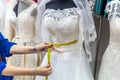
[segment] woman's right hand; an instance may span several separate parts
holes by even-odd
[[[52,73],[52,69],[51,65],[47,64],[49,65],[37,67],[36,70],[36,75],[45,76],[47,76],[51,74]]]
[[[34,51],[38,52],[43,51],[47,51],[48,47],[50,47],[52,51],[53,49],[54,51],[53,44],[46,43],[44,42],[45,43],[41,43],[37,45],[36,46],[36,50]]]

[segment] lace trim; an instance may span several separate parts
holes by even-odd
[[[73,15],[74,17],[74,15],[78,15],[78,14],[77,10],[78,12],[78,8],[65,8],[67,9],[59,10],[61,9],[56,10],[52,9],[46,9],[45,13],[44,11],[44,16],[53,18],[54,20],[58,21]]]
[[[116,1],[112,1],[107,4],[106,8],[105,12],[106,11],[107,14],[108,12],[108,19],[111,21],[112,18],[120,18],[120,2],[115,0]]]

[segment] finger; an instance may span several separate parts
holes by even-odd
[[[51,47],[54,45],[51,43],[44,43],[46,46]]]
[[[52,68],[51,65],[48,69],[48,71],[52,71]]]
[[[49,50],[47,49],[42,49],[43,52],[47,52]]]
[[[49,47],[53,47],[53,44],[49,44]]]
[[[44,51],[48,51],[46,50],[49,48],[45,47],[40,50]]]
[[[50,66],[50,64],[48,64],[44,67],[49,68]]]
[[[41,49],[44,51],[48,51],[48,47],[43,48],[45,49]],[[54,51],[56,49],[54,48],[50,48],[51,51]]]
[[[54,51],[55,49],[56,48],[51,48],[51,51]]]
[[[46,42],[43,43],[46,45],[48,45],[48,43]]]
[[[52,47],[53,44],[51,43],[45,43],[44,42],[45,46],[50,47]]]
[[[49,71],[52,71],[52,67],[50,66],[45,67],[48,68],[45,70]]]
[[[49,71],[48,74],[49,75],[53,72],[51,71]]]

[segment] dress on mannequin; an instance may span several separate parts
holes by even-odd
[[[15,34],[14,35],[13,24],[12,26],[11,21],[17,21],[16,15],[14,11],[13,10],[16,4],[17,4],[17,0],[9,0],[7,4],[5,18],[5,29],[4,33],[5,37],[9,39],[11,42],[13,38]]]
[[[0,0],[0,9],[1,7],[0,12],[0,32],[4,33],[4,29],[5,25],[4,26],[5,22],[5,13],[7,2],[6,0]]]
[[[21,1],[19,0],[19,4],[21,4],[17,6],[21,7],[19,6],[21,5],[23,8],[23,4],[22,6],[21,3],[25,3],[24,4],[29,6],[27,9],[26,6],[25,7],[26,9],[23,9],[23,10],[19,8],[18,9],[19,13],[18,14],[18,18],[17,16],[16,20],[17,21],[13,20],[11,22],[13,26],[13,28],[15,32],[15,36],[12,40],[12,41],[17,43],[19,45],[26,45],[24,46],[30,45],[34,46],[36,44],[35,41],[35,24],[37,12],[36,13],[37,4],[36,2],[32,3],[32,4],[26,1],[25,2],[21,0]],[[14,55],[8,59],[8,63],[15,66],[24,67],[29,67],[33,68],[37,66],[38,57],[39,55],[35,53],[36,54],[32,54],[26,55],[28,54],[18,55]],[[15,75],[14,80],[34,80],[34,76],[16,76]],[[27,3],[29,4],[26,4]]]
[[[109,44],[103,56],[101,66],[100,68],[98,80],[120,80],[120,70],[119,72],[120,66],[120,1],[118,0],[114,0],[110,2],[109,2],[106,7],[106,12],[108,13],[108,17],[110,26],[110,35]]]
[[[39,39],[41,36],[42,41],[56,43],[60,43],[69,42],[74,40],[78,40],[79,41],[75,43],[67,46],[56,47],[56,50],[58,51],[52,51],[51,54],[51,65],[53,70],[52,74],[48,77],[49,79],[50,80],[94,80],[93,77],[88,60],[87,59],[85,52],[82,45],[83,45],[82,38],[83,40],[83,26],[82,19],[83,17],[81,9],[77,8],[73,0],[72,0],[53,0],[45,4],[46,8],[43,13],[43,14],[38,14],[38,16],[40,15],[40,16],[42,15],[42,20],[41,26],[39,25],[38,33],[43,35],[39,36]],[[42,66],[47,64],[47,54],[46,54],[42,62],[41,66]],[[34,80],[43,80],[46,78],[42,76],[36,76],[36,79]],[[38,9],[39,12],[41,12],[41,10],[39,10],[45,8],[43,7]],[[41,2],[39,6],[40,8],[41,4],[43,4],[41,0]],[[38,20],[41,19],[40,17],[38,17]],[[75,2],[78,3],[80,2]],[[59,6],[62,5],[61,7]],[[89,11],[91,12],[90,9]],[[91,16],[93,15],[88,15]],[[62,2],[60,1],[64,1]],[[39,20],[38,22],[40,22]],[[46,0],[43,0],[44,1]],[[63,4],[64,3],[64,6]]]

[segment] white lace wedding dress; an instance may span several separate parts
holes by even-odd
[[[57,47],[56,50],[58,51],[52,51],[51,54],[51,64],[53,72],[52,73],[49,77],[49,80],[94,80],[90,69],[89,62],[88,63],[87,58],[82,45],[79,45],[79,43],[81,40],[79,40],[79,22],[78,9],[76,8],[70,8],[62,10],[46,9],[46,11],[44,13],[42,26],[44,26],[44,29],[42,29],[43,32],[41,33],[46,34],[46,36],[42,36],[42,40],[45,41],[52,41],[54,43],[60,43],[69,42],[75,40],[77,40],[79,41],[78,42],[70,45],[66,46]],[[47,54],[46,54],[42,62],[41,66],[46,65],[47,63]],[[41,76],[36,76],[36,79],[34,80],[45,80],[45,77]],[[83,49],[80,49],[81,48]]]
[[[118,0],[114,0],[110,2],[107,4],[106,10],[108,14],[109,12],[108,20],[109,18],[110,28],[110,37],[109,44],[103,56],[103,57],[100,69],[99,74],[98,80],[120,80],[120,70],[119,72],[120,68],[120,11],[119,13],[120,9],[120,1]]]
[[[98,80],[120,80],[120,70],[119,72],[120,66],[120,19],[112,19],[112,21],[110,23],[110,41],[108,46],[104,54],[102,59],[102,63],[100,69],[99,76]]]
[[[16,19],[11,20],[11,22],[14,26],[15,36],[12,41],[17,43],[17,45],[31,46],[35,46],[36,45],[35,38],[35,28],[36,14],[34,13],[37,7],[37,5],[38,4],[34,3],[30,5],[31,6],[21,12]],[[38,53],[34,53],[32,54],[28,54],[16,55],[18,54],[11,56],[8,60],[8,64],[13,65],[19,67],[26,67],[33,68],[37,67],[38,57],[39,59],[39,55]],[[34,80],[34,76],[14,76],[14,80]]]

